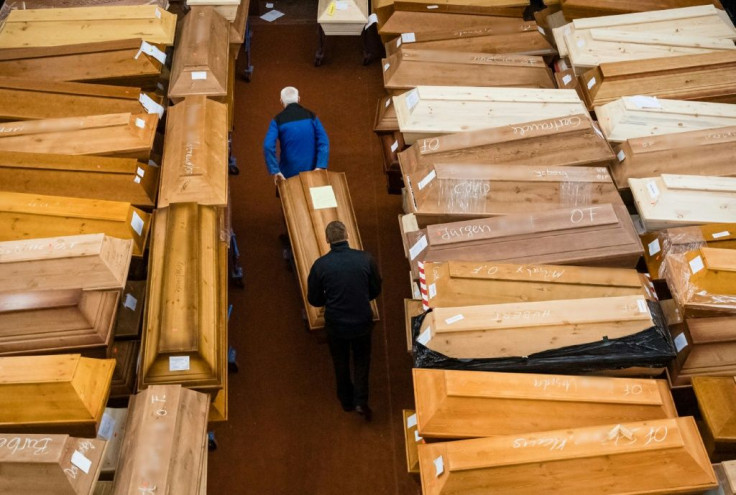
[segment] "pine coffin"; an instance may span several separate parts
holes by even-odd
[[[665,259],[667,284],[682,315],[687,318],[694,318],[736,315],[736,251],[729,249],[722,249],[707,247],[701,247],[697,249],[680,254],[669,254]]]
[[[723,8],[718,0],[640,0],[632,1],[610,0],[561,0],[561,7],[566,19],[572,19],[616,15],[637,12],[644,12],[677,8],[687,6],[712,4],[719,8]]]
[[[156,89],[166,58],[162,48],[137,39],[118,41],[89,43],[56,47],[22,48],[0,50],[0,74],[8,76],[33,80],[71,81],[112,84],[137,87],[149,90]]]
[[[361,34],[368,21],[368,0],[319,0],[317,8],[317,21],[324,32],[327,36],[341,35],[356,36]]]
[[[191,8],[196,8],[212,6],[219,15],[228,21],[228,24],[236,20],[240,10],[241,0],[186,0],[186,4]]]
[[[458,13],[436,12],[440,10],[439,6],[432,12],[425,8],[421,11],[395,10],[385,22],[380,24],[379,33],[383,36],[393,38],[412,31],[417,37],[427,33],[431,33],[475,29],[495,29],[501,32],[523,30],[528,23],[519,16],[474,15],[474,13]]]
[[[191,95],[224,96],[228,94],[228,70],[229,24],[211,5],[210,6],[192,7],[190,11],[184,18],[181,30],[181,37],[175,49],[168,91],[169,98],[177,100]]]
[[[126,202],[140,208],[152,208],[156,206],[156,196],[159,179],[159,167],[129,158],[13,152],[0,152],[0,190],[13,192]]]
[[[384,87],[389,93],[394,95],[419,86],[458,86],[540,88],[556,88],[551,72],[541,57],[503,54],[499,55],[490,55],[482,53],[464,53],[414,48],[409,45],[403,46],[395,53],[382,60]]]
[[[220,228],[222,209],[210,206],[202,206],[191,203],[181,203],[157,210],[154,222],[144,321],[141,364],[138,379],[138,388],[143,389],[151,385],[178,384],[205,391],[213,395],[223,387],[223,378],[227,371],[227,244],[220,239]]]
[[[711,223],[736,223],[736,178],[726,177],[663,174],[662,176],[638,179],[629,178],[629,183],[636,207],[647,231],[655,231],[675,227]]]
[[[41,433],[73,431],[80,435],[94,437],[103,414],[109,394],[115,360],[83,358],[78,354],[59,354],[46,356],[0,357],[0,387],[5,403],[0,413],[0,431],[7,432],[23,431]]]
[[[112,237],[133,240],[133,256],[142,256],[145,249],[150,225],[150,214],[138,209],[127,203],[122,202],[7,192],[0,192],[0,241],[8,241],[88,234],[101,232]]]
[[[412,144],[419,139],[456,132],[491,128],[514,124],[521,124],[544,118],[560,118],[583,114],[587,111],[574,90],[538,89],[431,86],[420,86],[410,91],[393,97],[393,101],[400,129],[407,144]]]
[[[207,412],[209,405],[209,396],[175,385],[153,386],[131,398],[126,426],[126,434],[121,450],[115,480],[113,495],[138,495],[141,487],[155,487],[156,492],[181,495],[199,495],[201,483],[206,474],[207,426]]]
[[[418,449],[417,448],[418,444],[423,442],[422,437],[418,434],[415,410],[402,410],[405,446],[407,469],[407,473],[412,474],[419,475]]]
[[[133,246],[133,241],[110,237],[103,234],[88,234],[84,235],[0,242],[0,283],[3,293],[22,292],[37,290],[53,290],[76,289],[92,290],[105,289],[122,289],[125,285],[128,274]]]
[[[307,299],[307,279],[313,263],[320,257],[330,251],[330,247],[325,238],[325,228],[331,221],[338,220],[345,224],[350,245],[353,249],[363,249],[345,174],[319,169],[308,172],[303,172],[278,184],[279,191],[306,311],[309,328],[315,330],[324,327],[324,308],[317,308],[310,305]],[[379,317],[376,302],[371,303],[375,321]]]
[[[107,442],[105,452],[101,462],[100,479],[113,479],[116,468],[118,463],[123,440],[125,436],[125,429],[128,412],[127,407],[121,408],[106,407],[100,427],[97,433],[97,439],[103,440]]]
[[[662,380],[514,373],[422,369],[414,368],[413,378],[418,430],[421,437],[455,439],[532,433],[546,430],[594,426],[620,422],[642,421],[678,417],[667,382]]]
[[[552,265],[535,265],[450,261],[441,263],[425,262],[420,279],[428,288],[422,296],[426,306],[433,308],[554,300],[642,295],[651,299],[652,295],[647,277],[632,269],[583,267]]]
[[[712,454],[732,454],[736,449],[736,429],[734,425],[734,413],[736,409],[736,377],[703,377],[692,377],[692,384],[705,425],[704,438],[705,444]]]
[[[165,139],[161,186],[158,201],[158,207],[165,207],[173,203],[193,202],[203,205],[226,206],[228,195],[228,147],[227,106],[202,96],[189,96],[169,109]]]
[[[0,479],[0,491],[5,495],[92,495],[101,469],[103,453],[106,449],[106,441],[97,439],[75,438],[65,434],[42,435],[14,434],[0,434],[0,470],[4,474]]]
[[[157,5],[163,9],[168,11],[169,5],[169,0],[6,0],[0,11],[0,20],[5,19],[9,15],[10,11],[18,9],[22,10],[33,9],[56,8],[65,8],[87,6],[103,6],[126,5]]]
[[[604,493],[612,495],[662,495],[698,493],[719,486],[693,418],[683,417],[534,433],[419,445],[419,460],[424,495],[455,494],[479,495],[489,493],[501,495],[529,495],[539,493],[540,485],[559,493]]]

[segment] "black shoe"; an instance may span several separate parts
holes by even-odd
[[[346,412],[351,412],[355,410],[355,406],[351,404],[340,404],[342,405],[342,409]]]
[[[372,419],[372,411],[370,407],[366,404],[364,405],[359,405],[355,407],[356,412],[360,415],[366,420],[364,421],[370,422]]]

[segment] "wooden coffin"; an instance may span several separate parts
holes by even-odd
[[[154,89],[160,77],[167,56],[160,48],[137,39],[90,43],[55,47],[5,49],[0,51],[0,75],[36,80],[73,81],[113,84]]]
[[[431,225],[426,229],[404,230],[404,237],[415,277],[417,277],[416,265],[417,261],[492,261],[510,263],[555,264],[633,268],[644,250],[628,214],[623,206],[600,205],[591,207],[563,209],[443,224]]]
[[[732,495],[736,494],[736,461],[724,461],[713,465],[714,470],[718,478],[719,484],[719,488],[706,492],[706,495]]]
[[[619,0],[561,0],[560,4],[565,17],[568,19],[614,15],[637,12],[644,12],[677,8],[696,5],[703,5],[712,4],[719,8],[723,8],[718,0],[642,0],[623,2]]]
[[[120,291],[116,290],[95,290],[67,289],[63,290],[0,293],[0,355],[32,354],[65,351],[70,352],[78,352],[82,349],[107,347],[111,340]]]
[[[199,8],[212,6],[216,13],[228,21],[231,22],[235,21],[237,18],[241,2],[241,0],[186,0],[186,4],[191,8]]]
[[[109,407],[105,409],[97,434],[98,439],[106,441],[106,448],[101,463],[100,474],[100,478],[112,480],[118,464],[120,452],[125,434],[125,429],[128,413],[128,408],[111,408]]]
[[[428,287],[423,296],[424,303],[431,308],[552,300],[639,295],[651,297],[648,278],[632,269],[603,268],[548,265],[533,265],[450,261],[438,263],[425,262],[419,279]]]
[[[317,8],[317,21],[327,36],[339,36],[343,35],[356,36],[361,34],[368,21],[368,0],[319,0]]]
[[[92,289],[121,289],[125,284],[128,273],[133,245],[132,240],[119,239],[100,234],[88,234],[64,237],[0,242],[0,287],[7,292],[21,292],[35,290]]]
[[[192,95],[225,96],[228,92],[228,73],[229,23],[211,6],[204,7],[192,7],[191,11],[185,16],[181,30],[181,37],[176,46],[168,90],[169,98],[177,99]]]
[[[158,493],[189,495],[199,495],[202,478],[206,476],[207,424],[207,410],[209,406],[209,396],[175,385],[153,386],[131,398],[126,426],[126,433],[121,450],[115,480],[114,495],[140,495],[140,487],[151,488]]]
[[[595,112],[601,129],[609,141],[620,142],[630,139],[659,135],[718,128],[736,125],[736,106],[732,104],[658,99],[644,96],[633,96],[620,99],[595,108]]]
[[[363,249],[345,174],[320,169],[309,172],[305,172],[279,183],[278,187],[305,306],[309,328],[315,330],[324,327],[324,308],[315,308],[307,302],[307,279],[313,263],[320,257],[329,252],[330,247],[325,238],[325,228],[331,221],[338,220],[344,223],[346,227],[350,246],[355,249]],[[374,319],[378,320],[378,309],[374,300],[371,304],[373,311]]]
[[[575,91],[554,89],[489,88],[476,87],[421,86],[394,97],[394,104],[400,129],[407,144],[412,144],[419,139],[456,132],[497,127],[513,124],[520,124],[542,119],[561,118],[586,113],[585,107]]]
[[[413,343],[414,341],[412,331],[412,318],[418,316],[424,312],[422,300],[418,299],[412,299],[404,298],[404,322],[407,341],[407,352],[411,355],[413,348]],[[416,287],[415,281],[411,280],[412,288]],[[418,287],[416,296],[420,298],[419,290]]]
[[[727,316],[736,314],[736,251],[729,249],[722,249],[707,247],[700,248],[680,254],[669,254],[665,259],[667,284],[682,314],[687,318],[694,317]]]
[[[425,7],[421,10],[396,10],[388,17],[386,21],[380,24],[379,33],[383,36],[390,38],[406,33],[412,32],[416,34],[432,32],[437,32],[475,28],[510,30],[516,29],[527,23],[519,16],[479,15],[472,13],[458,13],[436,12],[442,8],[436,3],[438,9],[429,9]]]
[[[223,378],[227,371],[227,245],[220,238],[221,209],[209,206],[199,206],[193,203],[181,203],[157,210],[153,231],[142,344],[143,348],[138,383],[139,390],[152,385],[178,383],[210,392],[214,395],[223,385]]]
[[[736,377],[713,377],[697,376],[692,378],[692,386],[697,399],[699,409],[704,421],[703,437],[706,447],[712,455],[716,456],[731,453],[730,458],[736,450],[736,424],[734,416],[736,412]]]
[[[606,104],[624,96],[643,95],[655,96],[660,98],[731,103],[736,102],[736,51],[725,51],[652,59],[644,61],[604,63],[581,76],[581,90],[589,109]]]
[[[638,179],[630,178],[629,183],[637,210],[646,229],[650,232],[675,227],[711,223],[736,223],[736,178],[707,176],[663,174],[659,177],[653,177]]]
[[[462,132],[436,137],[420,139],[406,151],[399,153],[399,163],[406,174],[420,169],[427,169],[439,163],[475,163],[548,166],[608,166],[614,162],[615,156],[610,146],[592,121],[584,114],[569,117],[532,121],[524,124],[503,126],[490,129]]]
[[[407,469],[407,473],[419,475],[418,449],[417,448],[418,444],[423,442],[423,438],[418,434],[417,427],[417,416],[414,410],[402,410],[405,446]]]
[[[132,158],[124,158],[15,152],[4,152],[0,153],[0,189],[15,192],[128,202],[137,207],[144,208],[155,208],[160,169],[155,165],[142,163]]]
[[[109,393],[112,375],[115,362],[109,359],[82,358],[79,354],[60,354],[45,356],[0,357],[0,386],[5,403],[0,413],[0,431],[6,432],[25,431],[46,433],[64,431],[73,431],[81,435],[94,437],[101,419]]]
[[[106,446],[105,440],[82,438],[75,438],[65,434],[45,435],[9,433],[0,435],[0,470],[3,474],[0,478],[0,492],[6,495],[93,495]]]
[[[192,202],[204,205],[226,206],[228,194],[228,148],[227,105],[209,99],[203,95],[189,97],[170,108],[168,116],[162,170],[162,177],[158,201],[158,207],[165,207],[172,203]]]
[[[376,114],[374,120],[374,132],[378,135],[391,134],[399,130],[396,114],[393,104],[393,100],[391,96],[386,96],[379,99]]]
[[[700,493],[718,484],[693,418],[683,417],[542,432],[533,434],[515,435],[419,445],[419,456],[423,493],[429,495],[462,493],[467,495],[484,493],[522,495],[538,493],[540,486],[552,488],[556,493],[604,493],[614,495],[669,495],[677,493]]]
[[[702,376],[736,376],[736,319],[732,315],[723,317],[687,318],[682,324],[669,326],[677,352],[677,357],[668,369],[668,373],[673,386],[689,386],[693,377]]]
[[[110,399],[123,399],[126,401],[129,396],[135,393],[136,389],[136,370],[140,354],[140,340],[116,340],[110,346],[107,351],[107,359],[115,359],[115,366],[110,391]]]
[[[245,42],[245,38],[247,27],[248,16],[250,4],[250,0],[240,0],[240,3],[238,7],[235,20],[230,23],[229,32],[229,41],[231,45],[230,49],[236,52],[236,58],[241,46]]]
[[[147,284],[147,280],[134,281],[128,280],[125,284],[120,300],[114,328],[115,339],[136,338],[140,336],[142,322],[146,288]]]
[[[482,53],[459,53],[455,52],[401,47],[398,52],[382,60],[384,85],[387,91],[393,94],[399,94],[403,91],[420,86],[466,86],[489,87],[499,86],[525,88],[556,88],[551,72],[541,57],[521,55],[489,55]]]
[[[102,6],[125,5],[157,5],[166,11],[169,6],[169,0],[6,0],[0,10],[0,20],[5,19],[9,15],[10,11],[18,9],[24,10],[31,9],[58,8],[64,8],[86,6]]]
[[[121,239],[133,239],[133,256],[142,256],[146,246],[151,215],[127,203],[123,202],[8,192],[0,192],[0,241],[8,241],[45,238],[59,236],[69,236],[101,232],[109,236]]]
[[[418,431],[421,436],[432,438],[469,438],[531,433],[554,429],[575,428],[622,422],[642,421],[678,417],[667,382],[663,380],[512,373],[502,373],[479,371],[438,370],[413,368],[413,377]]]
[[[139,38],[151,43],[158,43],[169,46],[173,44],[176,25],[176,15],[168,12],[154,5],[85,7],[56,9],[13,10],[6,19],[0,31],[0,48],[42,47]]]

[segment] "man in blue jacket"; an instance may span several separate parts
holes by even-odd
[[[281,102],[284,108],[271,122],[263,144],[264,156],[269,173],[274,177],[274,183],[297,175],[301,172],[313,170],[317,168],[327,169],[329,152],[329,141],[324,128],[314,113],[301,106],[298,90],[293,87],[285,87],[281,92]],[[276,153],[276,143],[278,139],[280,146],[280,157]]]

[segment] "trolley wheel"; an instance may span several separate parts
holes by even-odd
[[[324,53],[321,51],[317,51],[315,55],[314,63],[315,67],[318,67],[322,65],[324,57]]]
[[[228,350],[228,368],[229,372],[233,373],[237,373],[239,370],[239,366],[236,360],[237,354],[236,350],[231,345]]]
[[[208,450],[211,451],[217,450],[218,446],[218,443],[215,437],[215,435],[214,431],[210,431],[209,433],[208,431]]]
[[[229,175],[239,175],[240,171],[238,166],[235,164],[230,164],[228,169]]]
[[[249,66],[248,68],[243,71],[242,76],[243,80],[246,82],[251,82],[253,72],[254,68],[253,66]]]

